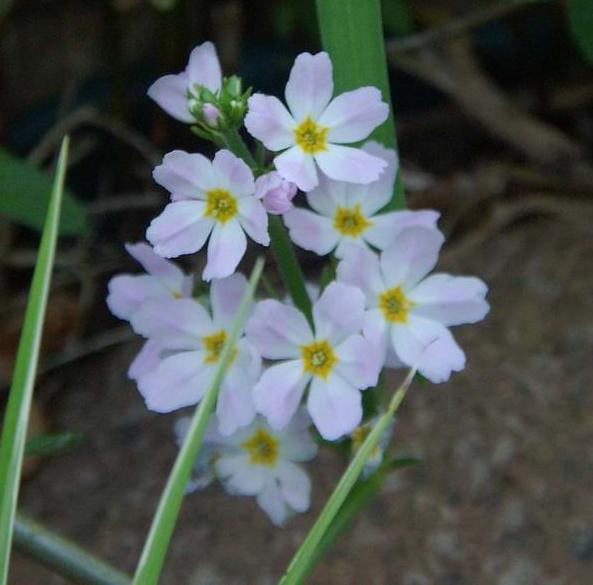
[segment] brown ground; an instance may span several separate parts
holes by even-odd
[[[415,387],[403,407],[394,439],[400,454],[422,457],[424,465],[398,473],[383,487],[381,494],[318,570],[312,583],[327,585],[588,585],[593,583],[593,299],[592,232],[560,221],[540,220],[507,231],[445,269],[478,274],[490,284],[492,311],[486,323],[458,330],[458,337],[468,354],[469,367],[443,387]],[[83,431],[88,439],[74,452],[47,461],[22,492],[22,506],[28,513],[122,568],[132,571],[166,474],[176,453],[170,429],[175,417],[149,414],[124,372],[138,345],[129,344],[67,370],[47,382],[61,385],[49,405],[56,428]],[[293,520],[285,530],[275,529],[251,499],[232,498],[213,488],[187,498],[161,583],[197,585],[274,584],[344,467],[336,455],[324,452],[314,467],[314,507],[310,514]],[[65,583],[23,557],[14,556],[10,585],[56,585]]]

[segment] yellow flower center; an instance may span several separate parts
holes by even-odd
[[[242,445],[248,452],[250,456],[250,463],[258,465],[274,466],[278,457],[278,442],[274,437],[264,430],[260,428],[246,441]]]
[[[234,217],[238,211],[237,201],[233,195],[227,191],[222,189],[214,189],[206,192],[206,208],[205,215],[214,219],[223,224]]]
[[[406,298],[406,297],[399,286],[387,290],[382,293],[379,299],[379,306],[381,309],[386,320],[392,323],[406,323],[408,318],[408,311],[414,306],[413,302]]]
[[[294,131],[295,140],[298,146],[305,152],[309,154],[315,154],[326,150],[326,138],[329,128],[323,127],[319,125],[308,116]]]
[[[328,376],[332,369],[338,361],[338,359],[331,346],[326,340],[314,342],[310,344],[301,346],[301,352],[304,371],[317,376],[325,380]]]
[[[341,234],[346,236],[355,237],[360,236],[366,229],[372,225],[363,214],[361,208],[360,204],[356,204],[353,208],[338,207],[334,220],[334,228]]]
[[[210,364],[217,363],[227,338],[226,332],[222,330],[218,332],[202,338],[203,345],[206,352],[206,356],[203,363]],[[234,359],[238,350],[235,348],[232,353],[231,364]]]
[[[370,424],[366,423],[361,425],[354,429],[351,434],[352,444],[352,449],[354,453],[360,448],[370,433],[372,428]],[[374,458],[378,456],[380,452],[380,448],[378,444],[373,449],[370,455],[371,458]]]

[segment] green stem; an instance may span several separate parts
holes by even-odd
[[[381,416],[355,455],[307,536],[305,540],[293,558],[286,572],[278,585],[298,585],[303,583],[317,559],[317,551],[321,544],[324,537],[362,472],[367,460],[383,436],[405,396],[415,373],[415,369],[411,369],[404,381],[394,394],[385,413]]]
[[[195,412],[183,444],[179,452],[158,505],[133,581],[133,585],[157,585],[166,554],[179,512],[187,484],[203,441],[204,435],[216,402],[220,385],[232,360],[237,340],[243,327],[250,306],[253,300],[255,290],[262,273],[264,262],[260,257],[256,263],[251,275],[248,289],[241,302],[230,332],[222,350],[217,367],[210,385]]]
[[[303,312],[312,325],[312,311],[311,302],[305,286],[305,280],[303,272],[295,253],[293,245],[279,216],[275,215],[269,215],[269,229],[271,241],[271,246],[279,271],[287,289],[296,307]]]
[[[71,542],[49,531],[41,525],[19,513],[16,518],[14,529],[14,547],[23,554],[41,563],[53,571],[74,583],[82,585],[131,585],[131,578],[98,559]]]
[[[271,242],[271,246],[278,269],[286,287],[296,307],[304,313],[312,325],[312,313],[311,302],[305,286],[305,278],[301,267],[298,261],[293,245],[279,216],[269,214],[269,230]],[[257,163],[239,134],[237,130],[230,130],[224,133],[224,138],[227,148],[251,167],[253,171],[257,172]]]

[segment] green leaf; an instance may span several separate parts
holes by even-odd
[[[385,52],[380,4],[380,0],[317,0],[318,17],[323,47],[330,55],[333,65],[335,94],[365,86],[375,86],[381,91],[384,101],[388,103],[390,108],[389,118],[368,137],[378,141],[390,148],[397,149],[395,127]],[[405,208],[405,202],[401,174],[398,173],[393,197],[386,209]]]
[[[0,585],[6,585],[13,528],[32,397],[39,355],[42,332],[54,260],[64,183],[69,139],[65,137],[62,144],[53,187],[26,310],[3,427],[0,445],[0,523]]]
[[[568,10],[569,20],[572,33],[579,47],[588,61],[593,63],[593,3],[589,0],[569,0]]]
[[[361,474],[367,461],[382,438],[404,398],[415,373],[412,368],[404,381],[394,394],[385,413],[379,417],[375,425],[356,453],[298,551],[293,558],[284,576],[280,581],[280,585],[299,585],[305,582],[306,576],[310,574],[320,557],[320,548],[325,538],[331,538],[332,532],[340,527],[339,513],[348,498]],[[332,528],[335,522],[339,524],[338,528]]]
[[[83,434],[74,432],[65,432],[53,434],[43,434],[32,437],[26,442],[25,451],[25,456],[38,456],[43,457],[54,456],[73,449],[79,445],[83,438]]]
[[[333,521],[323,536],[317,548],[314,552],[314,556],[307,572],[303,577],[304,581],[309,578],[317,564],[336,541],[350,526],[359,513],[372,501],[386,478],[390,473],[403,468],[419,464],[420,460],[410,457],[406,458],[393,459],[384,463],[369,477],[358,481],[347,497]]]
[[[133,585],[154,585],[158,583],[159,578],[187,485],[218,395],[219,388],[231,360],[236,343],[242,329],[259,280],[263,269],[263,259],[259,258],[256,263],[251,275],[248,289],[241,303],[227,339],[224,346],[212,381],[196,410],[184,441],[168,479],[151,526],[133,581]]]
[[[50,178],[33,166],[11,154],[6,150],[0,147],[0,213],[15,222],[40,231],[43,227],[52,188],[52,183]],[[86,213],[83,205],[64,189],[63,200],[63,209],[59,227],[60,234],[67,235],[76,235],[84,232],[86,228]]]

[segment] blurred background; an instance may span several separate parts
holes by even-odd
[[[468,357],[468,368],[443,386],[416,386],[401,410],[394,435],[397,455],[421,458],[421,464],[394,474],[318,569],[311,583],[350,585],[588,585],[593,582],[593,267],[593,106],[593,3],[588,0],[554,1],[384,0],[384,24],[403,176],[410,208],[438,208],[448,239],[440,269],[481,276],[490,286],[491,314],[483,324],[455,332]],[[21,498],[21,510],[124,570],[133,570],[176,449],[171,427],[179,415],[150,414],[125,372],[141,342],[105,308],[106,283],[113,273],[138,270],[124,252],[123,242],[142,240],[147,223],[165,206],[166,196],[151,180],[151,169],[173,148],[210,152],[184,125],[169,118],[146,97],[146,89],[158,76],[183,70],[191,48],[205,40],[215,41],[226,74],[237,73],[258,90],[280,95],[296,53],[320,50],[313,0],[2,0],[0,8],[0,402],[5,401],[43,215],[57,149],[64,132],[72,135],[67,199],[49,309],[31,436],[35,436]],[[346,465],[341,455],[325,450],[313,466],[314,504],[309,514],[293,519],[283,531],[272,526],[252,499],[230,498],[217,487],[187,497],[161,583],[197,585],[274,584]],[[10,585],[58,585],[67,583],[18,553],[14,556]],[[316,258],[302,255],[310,274],[319,269]]]

